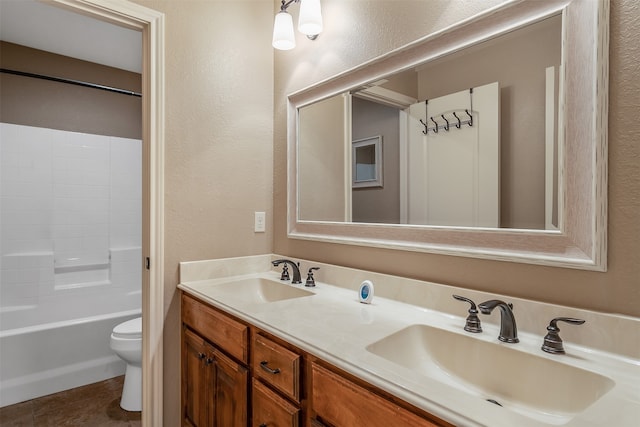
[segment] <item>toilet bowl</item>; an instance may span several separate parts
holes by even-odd
[[[124,410],[131,411],[141,411],[142,401],[142,319],[139,317],[121,323],[114,327],[111,336],[110,345],[112,350],[122,359],[126,362],[126,368],[125,377],[120,405]]]

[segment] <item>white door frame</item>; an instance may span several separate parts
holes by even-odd
[[[142,246],[143,260],[147,258],[151,261],[147,269],[143,268],[142,287],[143,349],[143,380],[142,427],[163,426],[163,343],[164,309],[164,168],[164,14],[126,0],[53,0],[54,4],[78,13],[117,25],[141,31],[143,39],[142,44],[142,99],[143,183]]]

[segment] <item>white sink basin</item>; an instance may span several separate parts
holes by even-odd
[[[539,356],[509,348],[519,344],[507,344],[482,341],[472,336],[423,325],[412,325],[368,346],[368,351],[399,365],[457,388],[464,392],[476,395],[486,400],[493,399],[505,408],[550,424],[562,425],[588,407],[609,391],[615,383],[610,379],[592,372],[552,360],[543,354]],[[565,355],[558,358],[571,356]]]
[[[212,294],[235,300],[242,303],[254,304],[257,303],[266,303],[302,297],[313,296],[312,292],[283,283],[263,278],[249,278],[245,279],[222,283],[212,287]]]

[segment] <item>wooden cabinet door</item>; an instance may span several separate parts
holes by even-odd
[[[253,381],[253,389],[252,414],[253,416],[252,427],[299,427],[300,410],[263,384],[254,378]]]
[[[183,415],[183,425],[197,427],[247,427],[248,370],[227,357],[208,343],[201,337],[186,328],[183,335],[183,383],[182,387]]]
[[[183,334],[182,354],[183,378],[182,382],[183,424],[188,426],[201,427],[209,426],[211,424],[208,418],[207,401],[207,393],[213,379],[211,375],[212,371],[206,363],[208,359],[211,355],[207,354],[208,350],[206,344],[202,338],[185,328]]]
[[[215,427],[247,427],[247,412],[248,406],[247,402],[248,392],[248,373],[247,369],[227,357],[219,351],[215,349],[213,351],[215,371],[215,379],[211,396],[211,402]]]
[[[325,368],[314,363],[312,367],[312,409],[324,424],[328,423],[337,427],[358,427],[362,426],[375,427],[404,426],[419,427],[438,427],[438,425],[400,407],[372,392]]]

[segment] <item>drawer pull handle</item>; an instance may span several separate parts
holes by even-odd
[[[278,374],[280,373],[280,369],[278,368],[273,369],[269,367],[268,366],[268,361],[261,361],[260,364],[261,368],[267,372],[271,373],[272,374]]]

